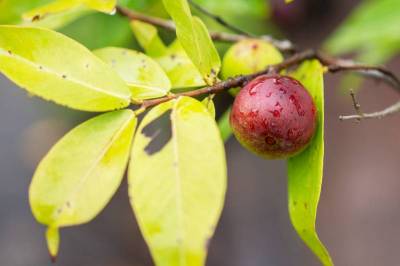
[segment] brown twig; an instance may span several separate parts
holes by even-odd
[[[398,102],[384,109],[384,110],[371,113],[364,113],[353,115],[344,116],[340,116],[339,119],[343,121],[346,120],[350,120],[355,119],[359,121],[360,121],[363,119],[370,119],[375,118],[380,119],[387,116],[400,112],[400,101],[398,101]]]
[[[207,94],[217,93],[231,88],[244,86],[245,84],[258,76],[266,74],[277,73],[282,70],[297,65],[306,60],[313,59],[318,59],[323,65],[327,67],[327,70],[333,73],[340,71],[346,71],[351,70],[359,72],[369,76],[370,70],[374,69],[374,75],[371,77],[382,79],[392,86],[400,93],[400,81],[396,76],[386,69],[381,67],[375,68],[365,65],[355,63],[346,61],[346,64],[342,64],[343,60],[329,57],[320,52],[313,50],[307,50],[302,52],[297,53],[278,64],[271,65],[264,70],[253,74],[234,77],[227,80],[216,83],[215,85],[206,87],[191,91],[169,95],[161,98],[143,101],[142,106],[144,109],[179,97],[180,96],[190,96],[192,97]],[[364,71],[368,71],[365,74]]]
[[[176,30],[175,24],[170,20],[149,16],[117,5],[116,9],[117,13],[130,19],[131,20],[137,20],[151,24],[155,26],[163,28],[172,31]],[[227,42],[236,42],[245,39],[249,38],[249,36],[244,34],[240,34],[220,32],[210,32],[211,38],[216,41]],[[278,40],[268,35],[264,35],[257,38],[266,40],[273,44],[276,48],[283,52],[292,52],[295,50],[294,45],[290,41],[286,40]]]
[[[302,62],[309,59],[318,59],[327,69],[331,73],[351,71],[373,78],[384,81],[395,89],[400,93],[400,80],[390,71],[382,66],[372,66],[357,63],[351,60],[331,57],[319,51],[311,50],[295,53],[290,57],[278,64],[269,66],[264,70],[257,73],[243,76],[238,76],[215,84],[210,86],[191,91],[174,94],[170,94],[164,97],[143,101],[140,110],[156,105],[181,96],[197,96],[205,94],[213,94],[235,87],[240,87],[256,77],[260,75],[272,73],[297,65]],[[175,31],[176,29],[175,25],[172,21],[150,16],[119,6],[115,9],[121,15],[133,20],[139,20],[168,30]],[[211,32],[210,34],[213,40],[228,42],[235,42],[250,37],[246,34],[238,34],[222,32]],[[361,112],[356,115],[350,116],[341,116],[341,120],[354,119],[361,119],[361,115],[366,118],[380,117],[400,111],[398,105],[394,105],[380,112],[369,114],[362,114]],[[284,40],[277,40],[269,36],[261,36],[257,38],[266,40],[270,42],[277,48],[282,51],[290,52],[294,52],[294,46],[290,41]],[[215,20],[215,15],[209,14],[213,16]],[[355,98],[352,99],[355,103]]]

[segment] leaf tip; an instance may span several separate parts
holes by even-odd
[[[49,253],[52,263],[55,263],[56,261],[59,248],[59,240],[60,242],[59,229],[56,227],[48,227],[48,228],[46,232],[46,239]]]

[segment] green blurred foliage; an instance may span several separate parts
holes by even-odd
[[[359,60],[364,62],[376,64],[377,63],[384,63],[400,52],[400,0],[365,0],[357,7],[337,30],[333,34],[326,42],[325,47],[331,54],[341,54],[355,52]]]

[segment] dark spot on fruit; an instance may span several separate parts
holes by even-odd
[[[13,51],[9,50],[7,51],[9,55],[12,55],[12,52]]]
[[[62,77],[64,79],[68,78],[67,77],[67,75],[63,74]]]
[[[280,111],[278,110],[273,110],[269,112],[272,113],[274,117],[279,117],[280,115]]]
[[[272,145],[271,146],[276,144],[276,140],[272,137],[271,136],[267,136],[265,139],[265,141],[268,145]]]
[[[255,43],[251,45],[251,47],[253,50],[257,50],[258,49],[258,45],[259,44]]]
[[[34,16],[33,16],[31,21],[34,22],[40,20],[40,15],[38,14]]]
[[[296,206],[297,205],[297,201],[293,201],[293,205]]]
[[[308,205],[305,201],[304,206],[305,207],[303,208],[308,209]]]

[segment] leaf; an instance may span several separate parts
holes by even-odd
[[[31,21],[26,21],[22,23],[22,25],[27,26],[31,26],[42,27],[50,29],[59,29],[71,23],[79,18],[94,12],[89,9],[81,6],[74,8],[55,14],[51,15],[39,20]]]
[[[213,118],[215,119],[216,114],[215,105],[213,100],[212,97],[209,96],[205,98],[202,101],[202,103],[207,109]]]
[[[50,1],[48,0],[1,0],[0,3],[0,24],[15,24],[20,22],[22,18],[21,15],[28,10],[47,3]]]
[[[167,74],[172,84],[172,88],[189,88],[203,86],[206,84],[200,73],[193,63],[189,58],[178,40],[177,40],[168,47],[167,53],[163,56],[156,58],[158,62]]]
[[[0,26],[0,71],[17,84],[31,93],[41,97],[72,108],[87,111],[107,111],[125,107],[130,104],[130,93],[129,89],[114,70],[95,56],[83,46],[59,33],[41,28],[12,26]]]
[[[49,227],[46,235],[50,252],[54,257],[57,253],[59,240],[58,228],[86,223],[94,218],[107,204],[121,183],[127,162],[132,138],[136,124],[136,118],[132,110],[122,110],[103,114],[85,122],[72,130],[55,145],[40,163],[34,175],[29,192],[29,199],[33,214],[39,222]]]
[[[116,4],[116,0],[57,0],[48,4],[34,9],[27,12],[23,14],[23,18],[27,20],[37,20],[45,17],[52,14],[55,14],[72,9],[83,6],[99,11],[106,13],[110,13],[114,12]]]
[[[189,6],[186,0],[163,0],[164,6],[167,11],[174,21],[177,27],[176,31],[179,41],[189,57],[202,75],[206,83],[210,85],[216,82],[218,73],[220,72],[221,62],[218,53],[210,37],[207,29],[203,22],[198,17],[192,17]]]
[[[330,53],[337,54],[349,53],[354,51],[359,53],[361,60],[370,63],[383,63],[389,59],[400,51],[400,18],[398,10],[400,9],[400,1],[396,0],[369,0],[361,3],[350,15],[345,21],[329,38],[325,45],[326,48]]]
[[[97,50],[94,53],[105,62],[112,66],[113,68],[127,84],[130,87],[133,99],[140,100],[160,97],[165,95],[169,92],[171,85],[167,76],[159,64],[149,57],[139,52],[132,50],[120,48],[109,47]]]
[[[222,115],[219,119],[218,121],[218,125],[220,132],[222,138],[225,143],[231,137],[233,133],[229,122],[231,109],[233,107],[229,107]]]
[[[149,55],[158,62],[167,74],[171,82],[172,88],[185,88],[196,87],[206,85],[200,73],[188,57],[178,40],[175,41],[167,48],[157,34],[157,28],[150,24],[136,21],[132,21],[131,26],[136,37],[140,44],[146,52]]]
[[[167,53],[167,48],[163,42],[158,35],[157,28],[150,24],[135,20],[133,20],[130,25],[139,43],[143,48],[146,52],[146,54],[152,57],[156,57],[161,56]]]
[[[149,246],[156,265],[181,266],[187,265],[194,266],[204,265],[206,257],[208,242],[214,231],[223,206],[226,188],[226,164],[223,143],[221,139],[215,122],[204,105],[192,98],[182,97],[157,106],[148,113],[143,120],[134,141],[128,179],[131,202],[140,227],[146,241]],[[150,151],[147,147],[158,141],[162,134],[166,135],[171,131],[170,138],[156,151]],[[163,119],[171,123],[171,129],[167,126],[158,131],[157,122]]]
[[[324,111],[323,68],[317,60],[304,62],[292,76],[300,81],[311,94],[315,102],[318,112],[318,124],[315,135],[308,148],[298,155],[288,159],[288,192],[289,212],[292,223],[298,234],[324,265],[334,265],[328,252],[319,239],[315,227],[317,208],[321,190],[323,171],[324,147]]]

